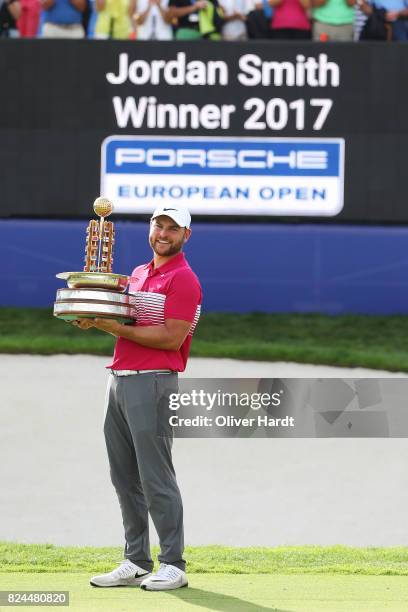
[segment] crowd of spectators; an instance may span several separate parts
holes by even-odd
[[[160,40],[185,40],[206,38],[211,40],[284,39],[309,39],[322,41],[383,40],[408,41],[408,0],[0,0],[0,37],[77,38]]]

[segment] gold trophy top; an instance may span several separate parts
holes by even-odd
[[[94,200],[93,208],[96,214],[101,217],[106,217],[110,215],[113,211],[114,207],[112,202],[106,198],[102,197],[99,197]]]
[[[83,288],[106,289],[121,292],[125,292],[128,282],[128,276],[112,273],[113,257],[113,247],[115,242],[114,233],[114,227],[113,223],[109,221],[105,221],[105,217],[109,216],[114,210],[114,206],[112,202],[106,198],[100,196],[94,201],[93,208],[96,214],[100,217],[99,221],[95,220],[91,220],[87,228],[87,232],[85,250],[85,264],[82,272],[69,272],[57,274],[57,277],[66,280],[69,288]]]

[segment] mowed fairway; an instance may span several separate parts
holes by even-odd
[[[189,587],[168,592],[145,592],[136,587],[96,588],[89,585],[90,576],[111,570],[121,558],[122,550],[118,547],[107,548],[84,547],[59,547],[49,544],[20,544],[13,542],[0,542],[0,590],[68,591],[70,595],[70,607],[64,609],[77,611],[114,612],[140,611],[177,612],[206,610],[240,612],[254,612],[258,610],[275,610],[283,612],[374,612],[385,610],[400,612],[408,609],[408,547],[368,548],[307,546],[293,547],[226,547],[220,546],[186,547],[186,558],[188,562]],[[155,546],[152,551],[154,557],[159,551]]]
[[[95,612],[143,611],[180,612],[207,610],[239,612],[252,612],[264,610],[274,610],[282,612],[313,612],[317,611],[372,612],[387,610],[402,612],[408,608],[408,581],[406,576],[305,575],[258,574],[242,575],[218,574],[191,574],[189,587],[170,592],[155,593],[142,591],[138,588],[99,589],[88,586],[89,574],[46,573],[42,574],[0,573],[0,590],[64,590],[70,592],[70,604],[68,610]],[[19,609],[30,610],[28,606],[18,606]]]

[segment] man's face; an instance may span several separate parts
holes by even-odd
[[[154,252],[159,256],[165,257],[177,254],[181,251],[184,244],[189,238],[191,234],[191,230],[187,228],[183,228],[177,225],[175,221],[168,216],[162,215],[151,221],[149,237],[149,242]]]

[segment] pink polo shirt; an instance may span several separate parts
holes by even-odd
[[[271,26],[272,29],[287,29],[310,30],[311,26],[310,21],[305,10],[299,0],[283,0],[279,5],[274,7],[274,9]]]
[[[166,319],[177,319],[191,322],[191,326],[188,336],[178,351],[145,347],[135,342],[122,338],[118,338],[114,351],[113,362],[107,367],[116,370],[132,370],[165,369],[176,371],[185,371],[193,334],[200,315],[202,296],[200,283],[185,258],[183,253],[179,253],[160,267],[154,269],[153,262],[139,266],[132,272],[129,287],[130,301],[135,305],[136,313],[136,326],[164,325]]]

